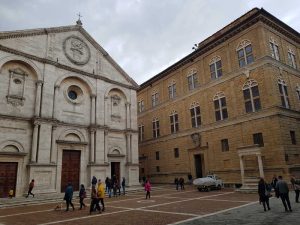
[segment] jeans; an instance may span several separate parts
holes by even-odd
[[[288,209],[291,211],[291,207],[289,197],[289,193],[280,193],[279,195],[281,199],[284,206],[286,212]]]

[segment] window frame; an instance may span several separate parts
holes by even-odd
[[[261,110],[262,106],[261,108],[260,95],[257,81],[251,79],[247,81],[244,84],[242,89],[243,93],[244,101],[245,105],[245,109],[246,113],[256,112],[260,110]],[[257,88],[258,95],[253,97],[253,90],[256,86]],[[250,100],[251,104],[251,111],[247,111],[247,104]],[[248,89],[250,98],[245,99],[245,91],[247,91]],[[256,106],[255,101],[258,100],[259,104],[259,108],[256,108]]]
[[[179,158],[179,148],[174,148],[173,152],[174,150],[174,158]]]
[[[249,64],[253,63],[254,61],[253,49],[252,44],[250,41],[246,40],[243,40],[238,46],[236,50],[238,58],[238,63],[240,68],[242,68]],[[251,51],[249,52],[247,52],[247,47],[250,47],[251,49]],[[244,53],[240,56],[240,52]],[[241,62],[244,62],[242,65]],[[252,61],[250,60],[251,58],[252,60]]]
[[[221,148],[222,152],[228,152],[229,150],[229,141],[226,137],[226,139],[221,139]]]
[[[293,50],[289,48],[288,51],[288,64],[295,69],[297,69],[296,58],[296,56]]]
[[[140,113],[144,111],[144,100],[140,100],[139,102],[138,100],[138,112]]]
[[[287,86],[285,81],[283,79],[279,78],[278,77],[278,82],[277,82],[279,90],[279,92],[281,100],[281,106],[285,108],[290,109],[290,105],[288,93],[288,86]]]
[[[213,80],[220,78],[223,74],[222,69],[222,61],[220,56],[217,56],[215,57],[211,60],[209,65],[211,78]],[[217,63],[220,62],[220,68],[217,67]],[[213,72],[212,70],[213,67]],[[220,71],[220,76],[219,74]]]
[[[201,118],[201,109],[198,103],[193,103],[190,108],[191,119],[192,127],[195,128],[200,127],[202,123]],[[199,108],[199,114],[197,114],[197,108]],[[193,112],[194,115],[192,115],[192,110]],[[198,122],[198,118],[199,120],[199,125]],[[195,126],[192,125],[195,124]]]
[[[259,147],[264,147],[263,133],[259,132],[260,133],[254,133],[253,136],[253,142],[254,144],[258,144]]]
[[[191,70],[187,77],[188,85],[188,87],[190,91],[196,89],[198,86],[197,71],[195,70]]]
[[[168,86],[169,99],[173,99],[176,98],[176,83],[173,83]]]
[[[141,124],[138,126],[139,136],[139,140],[141,143],[144,139],[144,126],[145,125]]]
[[[159,94],[160,93],[156,92],[152,94],[151,97],[152,107],[156,107],[158,105],[159,101]]]
[[[270,38],[269,43],[269,45],[271,53],[271,57],[277,60],[278,61],[280,61],[280,57],[279,46],[276,41],[272,38]]]
[[[296,145],[297,144],[296,137],[296,132],[294,130],[290,130],[291,144]]]
[[[159,120],[158,118],[154,118],[152,121],[152,130],[153,138],[158,138],[160,135],[160,129]]]
[[[177,112],[175,111],[174,111],[169,115],[170,121],[170,126],[172,135],[173,134],[177,133],[179,130],[179,117]]]
[[[155,153],[155,158],[156,160],[160,160],[160,153],[161,152],[157,151]]]
[[[223,92],[219,92],[214,96],[213,100],[215,115],[216,121],[224,120],[228,118],[228,113],[227,106],[226,97]],[[226,106],[222,106],[222,99],[224,99],[225,105]],[[217,115],[218,111],[220,115],[220,119],[217,118]],[[218,102],[218,107],[219,105],[218,109],[216,106],[216,102]],[[226,110],[226,118],[224,114],[224,113]]]

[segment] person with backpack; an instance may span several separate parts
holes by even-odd
[[[265,178],[260,178],[258,185],[259,202],[263,204],[264,211],[266,211],[266,205],[268,209],[269,210],[270,210],[269,201],[270,191],[271,191],[269,186],[266,183],[264,179]]]
[[[84,201],[84,198],[86,198],[86,192],[85,188],[83,184],[82,183],[80,189],[79,193],[80,205],[80,210],[81,210],[83,206],[85,208],[86,206],[83,201]]]

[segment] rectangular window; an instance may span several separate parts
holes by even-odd
[[[171,84],[173,85],[168,86],[169,98],[170,99],[172,99],[176,97],[176,84]]]
[[[159,124],[159,120],[154,120],[153,122],[152,120],[153,132],[153,138],[156,138],[160,136]]]
[[[264,145],[263,137],[262,133],[256,133],[254,134],[253,135],[253,140],[254,144],[258,144],[260,146],[258,147],[263,147]]]
[[[252,47],[251,44],[250,44],[245,47],[238,50],[237,51],[239,65],[240,67],[244,67],[244,66],[253,62],[254,60],[252,51]]]
[[[187,77],[188,81],[188,85],[190,91],[191,90],[195,89],[198,85],[197,77],[197,73],[195,73]]]
[[[156,160],[159,160],[160,158],[159,151],[156,151]]]
[[[200,110],[200,106],[196,106],[190,109],[191,117],[192,127],[197,127],[201,125],[201,119]]]
[[[156,166],[156,172],[160,172],[160,167],[158,166]]]
[[[296,138],[295,131],[290,131],[291,143],[294,145],[296,145]]]
[[[172,114],[171,116],[170,114],[170,119],[171,133],[176,133],[179,129],[178,114]]]
[[[293,55],[293,53],[289,51],[288,54],[288,61],[289,65],[296,69],[297,68],[296,63],[296,58],[294,53]]]
[[[152,107],[155,107],[158,103],[158,97],[159,97],[158,93],[156,93],[152,95]]]
[[[226,103],[226,98],[224,97],[220,97],[222,98],[219,98],[215,100],[214,99],[215,113],[216,121],[222,120],[228,118],[228,115]]]
[[[278,45],[274,44],[276,43],[270,42],[270,45],[271,55],[274,59],[278,60],[280,59],[279,54],[279,50]]]
[[[221,142],[222,152],[230,151],[229,150],[229,146],[228,139],[222,139]]]
[[[281,99],[281,105],[285,108],[289,108],[290,105],[288,95],[287,86],[282,83],[278,83],[279,91]]]
[[[138,102],[138,110],[139,112],[143,112],[144,110],[144,101],[142,100]]]
[[[179,149],[178,148],[174,148],[174,156],[175,158],[179,158]]]
[[[211,64],[210,63],[210,67],[211,79],[215,79],[221,77],[222,75],[222,64],[221,60],[218,60],[218,61]]]
[[[144,140],[144,125],[139,125],[139,140],[140,142]]]

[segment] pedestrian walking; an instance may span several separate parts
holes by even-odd
[[[289,191],[288,184],[283,180],[282,176],[278,176],[278,180],[275,188],[277,193],[278,193],[277,197],[278,195],[281,199],[284,206],[286,212],[288,212],[288,208],[291,213],[292,211],[291,206],[289,198]]]
[[[109,177],[106,177],[105,182],[105,192],[108,192],[108,188],[109,184],[108,185],[109,179]]]
[[[297,179],[293,176],[292,176],[290,181],[291,181],[292,186],[295,192],[295,202],[298,203],[299,203],[299,199],[300,187],[300,180]]]
[[[181,177],[179,180],[179,182],[181,190],[182,190],[186,189],[184,187],[184,178]]]
[[[73,211],[75,210],[74,206],[72,202],[73,192],[73,188],[71,183],[68,183],[68,184],[65,191],[64,199],[66,202],[66,211],[69,211],[69,205],[71,205],[73,209]]]
[[[122,184],[121,182],[122,187],[123,195],[125,195],[125,185],[126,181],[125,183],[125,177],[122,178]]]
[[[148,196],[150,200],[151,185],[149,179],[148,179],[145,184],[146,198],[147,200],[148,198]]]
[[[107,184],[108,194],[109,198],[111,198],[112,190],[112,185],[113,187],[112,182],[112,181],[109,177]]]
[[[176,190],[178,190],[179,185],[179,181],[177,177],[174,179],[175,187],[176,185]]]
[[[97,179],[94,175],[92,178],[91,184],[92,182],[92,186],[96,186],[97,182]]]
[[[90,210],[89,214],[91,215],[91,214],[94,210],[95,206],[96,208],[99,212],[100,213],[101,213],[101,209],[99,204],[99,200],[97,194],[96,186],[92,186],[91,195],[91,199]]]
[[[83,206],[85,208],[86,206],[83,201],[84,201],[84,200],[86,197],[86,192],[85,188],[83,184],[81,184],[79,193],[80,203],[80,210],[81,210]]]
[[[274,192],[275,191],[276,185],[278,180],[276,175],[274,173],[271,184],[273,188]]]
[[[31,195],[34,197],[34,193],[33,195],[32,191],[34,187],[34,181],[35,183],[34,179],[32,179],[29,185],[28,192],[26,198],[28,198],[30,194]]]
[[[259,199],[260,205],[262,202],[263,206],[265,212],[266,211],[266,207],[267,205],[267,209],[270,210],[269,202],[270,192],[271,191],[270,188],[263,178],[260,178],[260,179],[258,183],[258,189]]]
[[[104,201],[105,193],[104,186],[102,182],[101,183],[101,179],[98,180],[97,197],[98,195],[99,200],[101,203],[102,207],[102,211],[106,210],[105,209]]]

